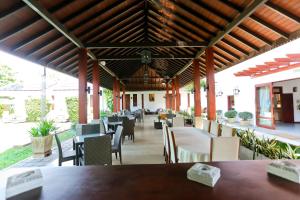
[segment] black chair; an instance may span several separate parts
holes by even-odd
[[[123,121],[123,127],[122,142],[124,142],[125,137],[128,136],[128,138],[133,140],[134,143],[134,133],[135,119],[130,120],[127,118],[126,117]]]
[[[122,160],[121,145],[121,137],[123,132],[123,128],[122,126],[118,126],[116,132],[114,136],[114,143],[112,147],[112,153],[116,153],[115,154],[117,160],[118,155],[117,157],[118,153],[119,153],[120,164],[122,165]]]
[[[62,162],[64,162],[68,161],[73,160],[73,165],[75,165],[76,154],[75,150],[69,151],[67,151],[63,152],[62,149],[61,143],[59,138],[58,135],[59,134],[55,134],[56,143],[57,143],[59,157],[58,161],[58,165],[61,166],[62,164]]]
[[[104,133],[106,135],[110,135],[112,137],[115,132],[114,130],[108,129],[108,131],[105,125],[104,120],[101,120],[100,123],[100,133]]]
[[[110,136],[106,135],[108,136],[101,136],[85,138],[84,142],[83,155],[84,165],[112,165],[112,149],[111,140]]]
[[[93,123],[95,124],[78,124],[77,131],[77,135],[84,135],[91,134],[100,133],[100,128],[99,124]]]

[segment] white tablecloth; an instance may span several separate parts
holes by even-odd
[[[191,127],[178,127],[174,128],[171,128],[171,130],[174,134],[177,147],[177,155],[180,163],[187,162],[202,162],[209,161],[210,153],[210,147],[211,135],[203,130]]]

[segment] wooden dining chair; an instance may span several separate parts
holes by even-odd
[[[168,127],[166,123],[164,123],[163,126],[163,134],[164,150],[165,161],[168,165],[170,162],[170,143],[168,131]]]
[[[55,139],[57,144],[58,152],[58,165],[61,166],[62,164],[62,162],[70,161],[73,160],[73,165],[75,165],[76,153],[74,150],[70,151],[67,151],[63,152],[62,149],[61,143],[59,138],[57,133],[56,135],[55,133]]]
[[[173,131],[170,131],[169,129],[167,130],[169,138],[170,152],[170,163],[174,163],[172,164],[178,163],[177,150],[177,148],[175,138]]]
[[[234,135],[234,128],[224,125],[222,125],[221,137],[233,137]]]
[[[209,133],[215,136],[220,136],[220,124],[215,121],[211,121],[211,123]]]
[[[238,137],[212,137],[211,140],[210,157],[210,161],[234,161],[239,160],[239,151],[240,141]]]
[[[202,128],[204,131],[209,132],[210,130],[210,120],[202,119]]]

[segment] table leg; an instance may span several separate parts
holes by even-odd
[[[79,166],[79,145],[76,144],[75,146],[76,156],[76,166]]]

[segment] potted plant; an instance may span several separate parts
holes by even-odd
[[[233,110],[229,110],[231,111],[224,112],[226,113],[224,114],[226,118],[227,118],[229,123],[234,123],[236,121],[237,111]]]
[[[50,155],[51,153],[52,144],[53,136],[51,133],[57,129],[54,125],[54,122],[52,121],[42,120],[44,121],[39,122],[37,126],[32,128],[31,129],[29,132],[31,136],[33,152],[34,156],[39,157],[44,157]]]
[[[255,156],[255,154],[253,150],[255,145],[255,138],[256,138],[253,130],[247,129],[249,130],[239,130],[237,133],[238,137],[240,137],[240,143],[241,143],[239,151],[239,159],[242,160],[254,160]]]
[[[241,120],[240,119],[240,124],[244,126],[246,126],[250,124],[250,120],[253,118],[253,114],[250,112],[244,111],[246,112],[240,112],[238,115]]]

